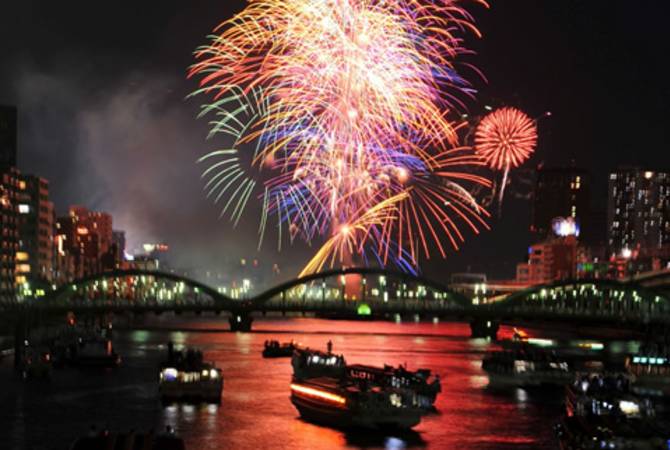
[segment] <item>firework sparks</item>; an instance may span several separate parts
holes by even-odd
[[[519,110],[511,107],[505,107],[492,112],[482,119],[475,132],[475,148],[477,153],[490,168],[497,171],[503,171],[503,180],[499,189],[499,213],[502,204],[505,188],[510,170],[519,166],[531,156],[535,149],[537,142],[537,129],[535,121]]]
[[[206,154],[200,161],[209,165],[203,173],[207,195],[225,203],[221,211],[238,222],[258,182],[252,173],[264,171],[260,236],[264,236],[269,215],[277,217],[280,242],[283,227],[292,239],[299,236],[309,242],[326,236],[326,242],[305,270],[312,271],[346,260],[348,255],[371,253],[382,264],[392,261],[404,267],[417,265],[420,256],[429,257],[433,247],[446,256],[445,239],[455,249],[464,238],[459,228],[464,223],[475,232],[485,226],[486,214],[463,184],[488,184],[488,180],[470,174],[469,168],[483,163],[466,149],[458,148],[458,125],[448,119],[454,101],[472,91],[456,70],[455,61],[464,52],[462,34],[477,31],[469,14],[454,0],[251,0],[245,10],[219,27],[209,44],[199,49],[189,75],[200,77],[200,87],[195,93],[213,99],[202,109],[202,115],[215,115],[210,135],[223,134],[233,139],[231,147]],[[244,165],[241,148],[253,147]]]

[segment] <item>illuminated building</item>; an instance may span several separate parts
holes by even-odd
[[[156,269],[160,269],[164,270],[169,267],[168,259],[169,253],[169,246],[164,243],[144,243],[142,247],[144,254],[147,258],[155,260]]]
[[[17,282],[25,281],[20,279],[16,280],[15,270],[16,258],[16,254],[18,247],[18,239],[17,204],[16,202],[19,183],[19,172],[13,167],[0,167],[0,221],[2,237],[0,249],[0,300],[14,300],[16,295]]]
[[[69,215],[58,219],[56,237],[59,245],[64,253],[68,253],[73,256],[75,269],[72,275],[76,278],[86,275],[93,274],[115,267],[114,258],[109,256],[114,250],[112,246],[112,216],[106,213],[91,211],[81,206],[72,206]]]
[[[45,178],[29,175],[19,175],[19,187],[17,193],[17,203],[19,239],[19,244],[16,256],[16,275],[32,286],[41,283],[50,283],[53,275],[53,254],[54,210],[53,203],[49,201],[49,183]]]
[[[573,167],[561,168],[548,168],[540,167],[537,172],[537,179],[533,196],[531,231],[535,233],[542,240],[552,232],[552,221],[558,217],[572,217],[584,232],[591,233],[589,221],[591,216],[590,191],[590,174],[585,170]]]
[[[638,168],[621,168],[609,175],[608,206],[608,248],[611,256],[617,258],[622,257],[626,259],[641,257],[667,256],[670,242],[670,173],[642,170]]]
[[[89,234],[93,234],[97,236],[98,240],[98,257],[106,253],[111,249],[113,238],[112,218],[110,214],[103,212],[91,211],[82,206],[70,206],[69,215],[75,219],[78,227],[82,227],[87,229]]]
[[[564,237],[556,237],[550,238],[545,241],[532,245],[529,249],[528,262],[517,264],[517,282],[533,285],[550,283],[558,280],[573,279],[576,277],[577,260],[577,240],[575,235],[569,235]]]
[[[0,168],[17,167],[17,111],[15,107],[0,105]]]

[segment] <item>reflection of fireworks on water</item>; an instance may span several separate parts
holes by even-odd
[[[534,151],[537,143],[537,124],[524,113],[517,109],[509,107],[505,107],[490,113],[482,119],[475,132],[475,151],[492,170],[503,171],[502,183],[499,187],[499,212],[501,207],[510,169],[517,167],[530,157]]]
[[[471,185],[489,185],[488,179],[472,174],[472,167],[485,164],[469,150],[458,147],[458,126],[448,119],[452,102],[473,91],[455,68],[456,57],[467,52],[462,46],[464,31],[478,33],[459,0],[252,0],[244,11],[220,26],[208,45],[198,49],[190,75],[201,77],[199,93],[212,99],[201,112],[213,117],[211,135],[224,134],[234,139],[230,147],[204,155],[207,194],[222,205],[222,212],[238,222],[258,183],[249,170],[266,173],[262,191],[261,240],[271,215],[277,219],[280,242],[283,233],[310,241],[325,237],[326,242],[305,270],[313,271],[345,261],[355,254],[385,266],[389,261],[408,271],[417,266],[419,258],[437,252],[445,257],[448,245],[457,249],[463,240],[462,224],[475,232],[485,226],[487,213],[469,192]],[[246,165],[240,148],[247,143],[254,147]]]

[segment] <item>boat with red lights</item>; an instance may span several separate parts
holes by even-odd
[[[80,339],[75,353],[73,357],[72,363],[80,367],[90,367],[111,368],[119,366],[121,362],[121,357],[114,351],[112,340],[107,338],[99,337],[94,337],[89,339]]]
[[[338,428],[409,429],[419,424],[423,411],[419,407],[414,405],[414,400],[406,390],[391,389],[369,384],[363,380],[343,380],[327,377],[319,377],[301,381],[295,380],[291,383],[291,401],[301,415],[305,420]]]
[[[221,369],[217,368],[213,363],[205,362],[200,351],[193,349],[182,351],[175,351],[172,344],[168,344],[168,360],[161,365],[159,377],[159,391],[163,402],[189,400],[220,403],[223,386],[223,377]]]
[[[301,380],[319,377],[331,377],[342,380],[362,380],[369,384],[384,388],[404,389],[409,391],[414,399],[414,403],[425,410],[432,410],[437,396],[441,391],[441,381],[439,375],[433,375],[429,369],[419,369],[415,371],[408,370],[403,366],[394,367],[389,365],[381,367],[359,364],[347,365],[343,355],[336,355],[331,352],[322,352],[305,348],[294,351],[292,360],[294,379]]]

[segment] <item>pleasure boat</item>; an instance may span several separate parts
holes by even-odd
[[[291,401],[302,417],[306,420],[338,428],[409,429],[419,424],[423,411],[413,404],[413,399],[407,395],[407,391],[371,385],[364,380],[344,380],[328,377],[319,377],[301,381],[295,380],[291,384]]]
[[[198,350],[190,349],[183,351],[175,351],[170,343],[168,349],[168,359],[161,366],[159,377],[159,391],[163,402],[190,400],[220,403],[223,386],[223,372],[212,363],[204,362],[202,353]]]
[[[293,370],[293,377],[297,380],[302,380],[311,378],[322,377],[342,378],[345,374],[346,362],[343,356],[334,354],[331,352],[323,352],[306,348],[296,348],[293,353],[291,362]]]
[[[526,387],[546,385],[566,385],[574,378],[567,362],[560,359],[553,353],[538,349],[522,348],[517,350],[491,352],[483,358],[482,368],[489,376],[490,384],[511,385],[521,387]]]
[[[415,372],[407,370],[404,366],[393,367],[385,364],[383,368],[372,366],[356,364],[358,365],[346,365],[346,377],[353,379],[362,379],[384,387],[411,390],[414,394],[417,405],[425,410],[432,410],[437,396],[441,391],[441,381],[439,375],[432,375],[430,369],[419,369]]]
[[[426,410],[432,410],[436,397],[441,391],[441,381],[438,375],[432,376],[430,369],[420,369],[416,371],[410,371],[402,366],[395,367],[388,365],[380,367],[359,364],[347,365],[343,355],[336,355],[331,352],[326,353],[308,349],[297,349],[294,353],[292,360],[294,380],[302,380],[325,376],[342,380],[359,380],[383,388],[407,389],[413,398],[415,404]]]
[[[665,346],[654,343],[646,343],[641,345],[638,352],[627,356],[625,362],[625,366],[628,373],[633,376],[637,384],[653,387],[670,387],[670,355]]]
[[[623,375],[613,376],[596,375],[591,377],[583,376],[566,388],[566,414],[556,429],[560,445],[562,450],[621,449],[650,450],[667,449],[670,435],[668,423],[657,416],[654,406],[650,399],[636,395],[630,389],[630,380]]]

